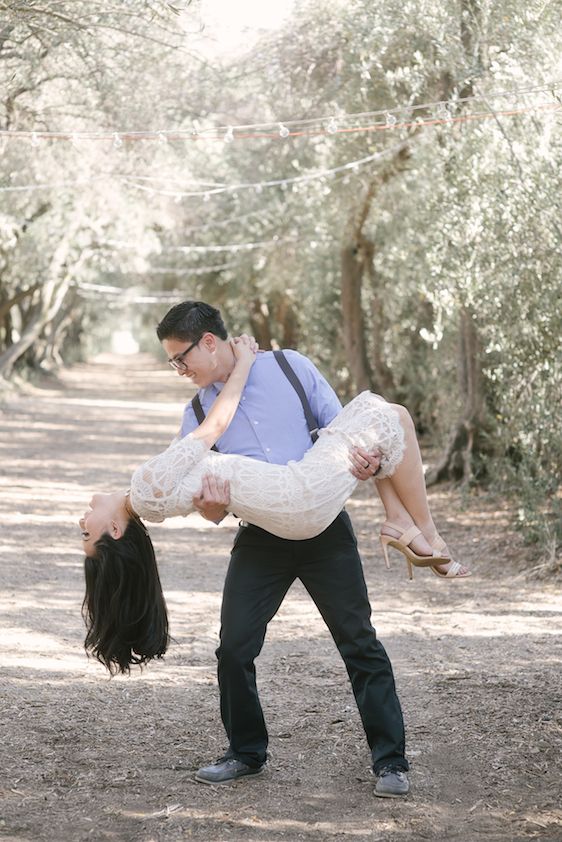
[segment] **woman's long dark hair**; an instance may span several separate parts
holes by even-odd
[[[141,665],[153,659],[163,657],[169,642],[167,609],[163,595],[152,542],[142,522],[132,517],[122,537],[116,540],[106,533],[95,542],[95,556],[84,558],[86,591],[82,611],[87,629],[85,644],[86,651],[94,655],[112,674],[130,672],[130,665]]]

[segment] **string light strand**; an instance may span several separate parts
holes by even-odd
[[[373,131],[373,126],[361,127],[345,126],[340,124],[361,120],[381,118],[380,125],[404,122],[401,117],[404,113],[413,114],[418,111],[428,111],[446,107],[450,111],[460,105],[484,99],[482,93],[447,101],[437,101],[404,105],[372,111],[344,114],[310,118],[213,127],[192,129],[121,131],[112,130],[94,131],[46,131],[0,130],[0,138],[18,138],[29,139],[33,146],[38,146],[41,140],[99,141],[110,140],[118,150],[125,141],[144,140],[168,141],[181,140],[219,140],[229,143],[235,139],[256,138],[270,138],[285,139],[289,137],[311,136],[321,134],[336,135],[351,131]],[[541,85],[485,94],[488,101],[509,96],[514,98],[538,93],[553,94],[562,84],[561,79]]]
[[[175,189],[166,190],[138,183],[139,176],[116,176],[122,183],[152,195],[168,196],[177,199],[201,197],[206,201],[213,196],[236,191],[253,189],[260,193],[264,188],[294,185],[309,182],[349,170],[354,170],[395,151],[407,141],[403,142],[373,155],[334,168],[289,178],[257,182],[249,182],[213,187],[197,191],[179,191]],[[501,116],[516,116],[533,111],[540,110],[561,111],[562,107],[558,102],[502,111],[491,111],[453,117],[418,120],[408,123],[384,124],[362,127],[338,129],[343,132],[373,131],[418,128],[441,125],[451,125],[485,119],[497,119]],[[83,179],[73,182],[43,183],[15,186],[0,186],[0,192],[21,192],[48,189],[82,187],[97,181],[107,180],[114,177],[107,174],[88,179]]]
[[[165,249],[166,253],[176,252],[187,254],[226,253],[234,253],[244,251],[252,251],[258,249],[271,247],[296,241],[292,238],[280,238],[276,236],[269,240],[253,242],[237,243],[232,243],[220,245],[200,246],[183,245],[179,246],[172,246]],[[109,239],[102,242],[101,245],[107,245],[118,248],[132,250],[138,250],[138,243],[133,243],[117,240]]]

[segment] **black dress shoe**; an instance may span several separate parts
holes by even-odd
[[[265,769],[265,763],[257,767],[252,767],[241,761],[234,758],[222,758],[212,764],[201,768],[195,773],[195,780],[208,784],[219,784],[230,783],[242,777],[260,775]]]

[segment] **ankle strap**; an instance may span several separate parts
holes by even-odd
[[[413,525],[404,531],[402,527],[387,520],[384,525],[385,526],[395,530],[399,533],[399,538],[395,539],[401,546],[407,547],[418,535],[422,534],[417,526]]]

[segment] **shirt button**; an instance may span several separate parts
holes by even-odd
[[[245,401],[246,399],[245,395],[244,397],[243,395],[242,400]]]
[[[252,423],[254,423],[254,425],[258,425],[258,421],[256,420]]]
[[[267,447],[266,450],[266,452],[270,452],[271,450],[271,448]]]

